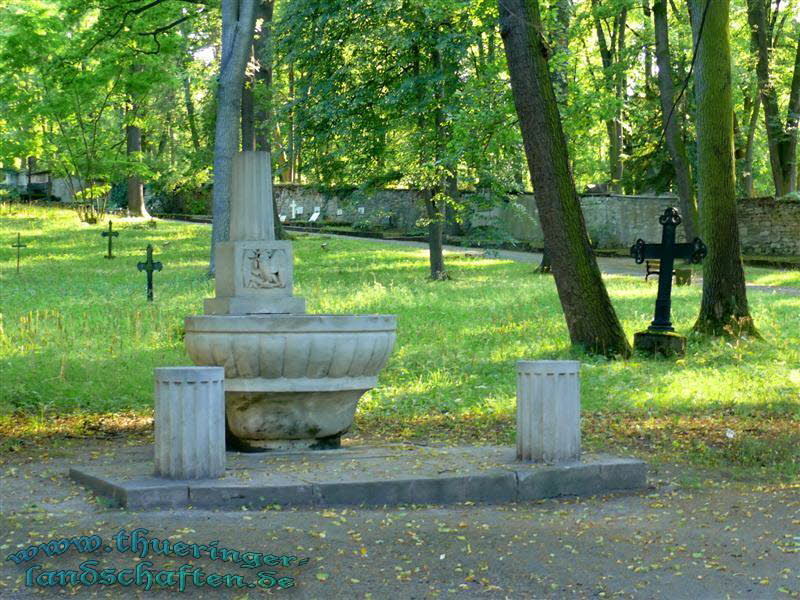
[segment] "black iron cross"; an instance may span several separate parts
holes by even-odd
[[[152,245],[147,245],[147,258],[146,262],[139,262],[137,265],[138,270],[147,272],[147,301],[153,301],[153,271],[162,271],[162,263],[157,261],[153,261],[153,250]]]
[[[20,249],[26,247],[26,244],[22,244],[20,240],[20,234],[18,231],[16,243],[12,244],[11,247],[17,249],[17,256],[16,273],[19,274],[20,258]]]
[[[674,331],[670,320],[672,279],[674,262],[676,258],[688,259],[691,263],[700,263],[707,253],[707,248],[699,238],[695,238],[692,243],[675,244],[676,229],[682,220],[676,208],[670,206],[658,220],[663,227],[661,244],[646,244],[642,239],[638,239],[635,245],[630,248],[631,256],[635,258],[637,264],[643,263],[645,259],[660,259],[658,291],[655,310],[655,317],[648,330],[659,331]]]
[[[112,237],[119,237],[119,231],[112,231],[112,221],[109,221],[108,231],[101,232],[102,237],[108,237],[108,254],[104,257],[110,259],[114,258],[114,256],[112,253]]]

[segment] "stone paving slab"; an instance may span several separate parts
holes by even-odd
[[[71,468],[69,474],[72,479],[119,506],[134,510],[166,508],[191,508],[237,510],[244,507],[257,509],[272,505],[310,507],[355,505],[374,506],[409,504],[448,504],[466,502],[501,503],[642,489],[646,483],[646,466],[644,461],[600,455],[587,455],[579,462],[548,465],[516,462],[514,449],[507,447],[445,447],[409,444],[388,444],[384,446],[352,446],[330,451],[276,452],[261,454],[228,453],[226,473],[221,479],[184,481],[153,477],[152,449],[140,451],[119,461]]]

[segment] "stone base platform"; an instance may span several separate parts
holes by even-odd
[[[315,507],[353,505],[377,506],[405,504],[444,504],[464,502],[505,503],[563,496],[587,495],[642,489],[646,484],[646,465],[642,460],[586,455],[580,462],[546,465],[516,462],[514,449],[507,447],[445,447],[408,444],[388,444],[383,446],[348,446],[338,450],[287,452],[260,454],[228,453],[226,474],[220,479],[185,481],[162,479],[153,476],[152,448],[139,448],[114,462],[71,468],[69,474],[73,480],[122,507],[133,510],[185,508],[237,510],[243,507],[257,509],[272,505],[295,507]]]

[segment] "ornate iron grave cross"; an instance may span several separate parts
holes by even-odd
[[[112,221],[109,221],[108,231],[101,232],[102,237],[108,237],[108,253],[104,258],[111,259],[115,257],[112,253],[112,237],[119,237],[119,231],[112,231]]]
[[[16,248],[17,252],[16,273],[19,274],[20,258],[20,249],[28,246],[21,243],[20,238],[20,234],[18,231],[17,238],[17,242],[11,245],[12,248]]]
[[[144,262],[139,262],[137,265],[138,271],[147,271],[147,301],[153,301],[153,271],[162,271],[162,263],[159,261],[153,261],[153,246],[148,244],[147,249],[147,260]]]
[[[655,309],[655,317],[648,329],[652,331],[675,331],[670,320],[671,304],[671,295],[673,268],[675,259],[687,259],[693,263],[700,263],[707,253],[707,248],[700,238],[696,238],[690,243],[675,244],[676,229],[682,220],[676,208],[670,206],[658,220],[662,226],[662,244],[646,244],[642,239],[638,239],[635,245],[631,247],[630,253],[636,260],[636,264],[641,264],[647,259],[660,259],[658,292]]]

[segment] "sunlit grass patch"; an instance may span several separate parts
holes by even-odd
[[[714,425],[706,434],[701,427],[690,427],[694,439],[715,438],[731,418],[750,420],[726,446],[686,446],[689,459],[730,464],[754,465],[770,455],[766,431],[782,436],[775,447],[789,448],[790,431],[756,427],[774,420],[800,428],[800,297],[750,292],[751,309],[765,342],[714,340],[690,335],[686,359],[610,361],[572,350],[552,277],[533,274],[535,265],[452,255],[446,263],[453,281],[429,282],[426,250],[345,239],[302,236],[295,241],[295,294],[305,296],[311,313],[385,313],[398,315],[398,339],[393,355],[376,388],[359,403],[358,435],[431,436],[456,442],[509,442],[513,437],[516,360],[580,359],[586,438],[593,447],[626,443],[635,451],[649,452],[645,445],[623,442],[634,434],[617,435],[612,428],[593,430],[594,421],[618,418],[630,423],[667,422],[674,433],[696,421]],[[183,317],[201,313],[203,298],[213,296],[213,282],[206,277],[209,236],[208,226],[160,221],[155,229],[136,222],[114,222],[121,235],[114,240],[116,259],[105,260],[106,240],[99,235],[106,223],[83,227],[70,211],[23,207],[14,215],[0,210],[0,255],[0,432],[19,438],[55,432],[92,432],[80,423],[129,413],[144,424],[152,415],[152,368],[190,363],[183,346]],[[647,327],[652,318],[657,286],[638,277],[606,276],[610,295],[628,336]],[[696,286],[673,289],[673,321],[678,332],[688,334],[696,318],[702,291]],[[155,275],[155,303],[145,302],[145,276],[135,268],[149,242],[165,269]],[[22,250],[21,275],[15,275],[15,254],[9,243],[19,230],[29,247]],[[785,473],[796,472],[796,459],[783,450],[773,455]],[[663,435],[658,449],[670,445]],[[701,447],[717,448],[708,455]]]

